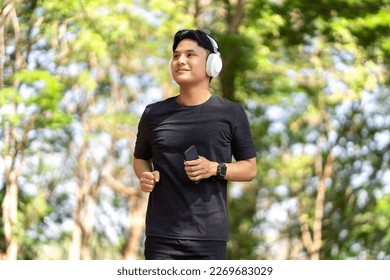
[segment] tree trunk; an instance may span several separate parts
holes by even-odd
[[[77,199],[76,206],[74,214],[74,220],[75,222],[72,234],[72,239],[71,246],[69,252],[69,260],[86,260],[91,259],[89,247],[89,241],[91,237],[93,232],[94,218],[96,207],[96,197],[95,193],[98,193],[99,186],[91,186],[89,181],[82,183],[77,192]],[[87,169],[85,172],[89,172]]]
[[[129,240],[124,253],[124,259],[129,260],[133,260],[138,259],[140,251],[143,234],[145,226],[145,216],[147,205],[148,195],[141,191],[137,196],[131,196],[129,199],[129,215],[130,219],[129,228]]]
[[[128,197],[128,203],[129,207],[128,214],[130,221],[128,228],[129,237],[124,253],[123,258],[133,260],[138,258],[142,240],[145,224],[145,215],[147,206],[148,194],[143,193],[139,187],[128,187],[118,180],[111,174],[107,174],[105,178],[108,184],[114,192],[118,193],[125,197]]]
[[[246,4],[246,0],[240,0],[236,1],[232,1],[235,3],[228,3],[226,9],[225,14],[226,12],[225,19],[227,24],[228,34],[234,34],[238,33],[238,30],[241,24],[244,14],[244,8]],[[230,55],[225,57],[224,58],[223,63],[223,67],[219,78],[221,82],[222,97],[235,101],[234,96],[236,90],[235,81],[235,77],[227,77],[224,75],[225,69],[231,68],[231,65],[236,58],[236,57]]]
[[[316,162],[315,166],[318,179],[317,193],[315,202],[314,211],[314,220],[312,230],[312,234],[309,226],[309,219],[302,196],[299,200],[299,218],[301,230],[303,244],[311,260],[320,260],[320,252],[322,244],[322,230],[324,209],[325,203],[326,185],[326,181],[330,176],[332,171],[333,157],[330,152],[327,158],[326,163],[322,167],[322,156],[320,152],[316,157]]]
[[[91,167],[92,163],[86,158],[88,151],[88,136],[90,132],[88,121],[84,120],[83,129],[84,127],[84,140],[79,152],[77,169],[75,173],[79,184],[77,191],[76,204],[74,214],[74,220],[75,222],[72,237],[72,241],[69,253],[69,259],[73,260],[86,259],[90,259],[89,245],[89,241],[92,235],[96,205],[96,197],[98,196],[99,182],[97,184],[93,184],[91,180]]]
[[[4,231],[6,248],[5,258],[9,260],[16,260],[17,258],[19,243],[18,241],[17,230],[18,190],[16,181],[17,177],[17,171],[13,168],[13,164],[14,160],[11,155],[4,156],[6,168],[5,172],[6,180],[6,193],[2,204],[3,216]]]

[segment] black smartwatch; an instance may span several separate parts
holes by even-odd
[[[218,163],[217,172],[217,177],[220,179],[224,179],[226,175],[227,170],[227,166],[223,163]]]

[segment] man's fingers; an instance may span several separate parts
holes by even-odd
[[[147,172],[143,172],[143,177],[146,179],[150,180],[154,180],[154,176],[152,172],[145,171]]]
[[[154,179],[155,182],[159,182],[160,178],[160,174],[159,171],[155,170],[157,171],[153,171]]]
[[[159,182],[160,178],[160,175],[159,171],[156,170],[152,172],[145,172],[144,174],[145,182],[147,182],[151,184],[154,183]]]
[[[199,156],[199,158],[194,160],[186,161],[184,163],[185,166],[191,166],[198,165],[200,164],[202,160],[200,159],[203,157]]]
[[[143,172],[142,177],[141,179],[140,177],[140,183],[141,189],[145,192],[152,192],[154,188],[156,183],[159,182],[160,178],[160,175],[159,171],[154,171],[152,172]]]

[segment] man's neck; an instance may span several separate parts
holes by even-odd
[[[202,104],[208,100],[210,98],[211,94],[209,90],[209,88],[202,88],[190,87],[192,88],[181,87],[180,89],[180,93],[177,99],[177,102],[182,105],[189,106],[196,106]]]

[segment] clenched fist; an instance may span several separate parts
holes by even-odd
[[[160,179],[160,175],[159,171],[148,172],[146,170],[144,173],[143,171],[140,180],[140,184],[142,191],[147,192],[152,192],[156,184],[157,183],[158,183]]]

